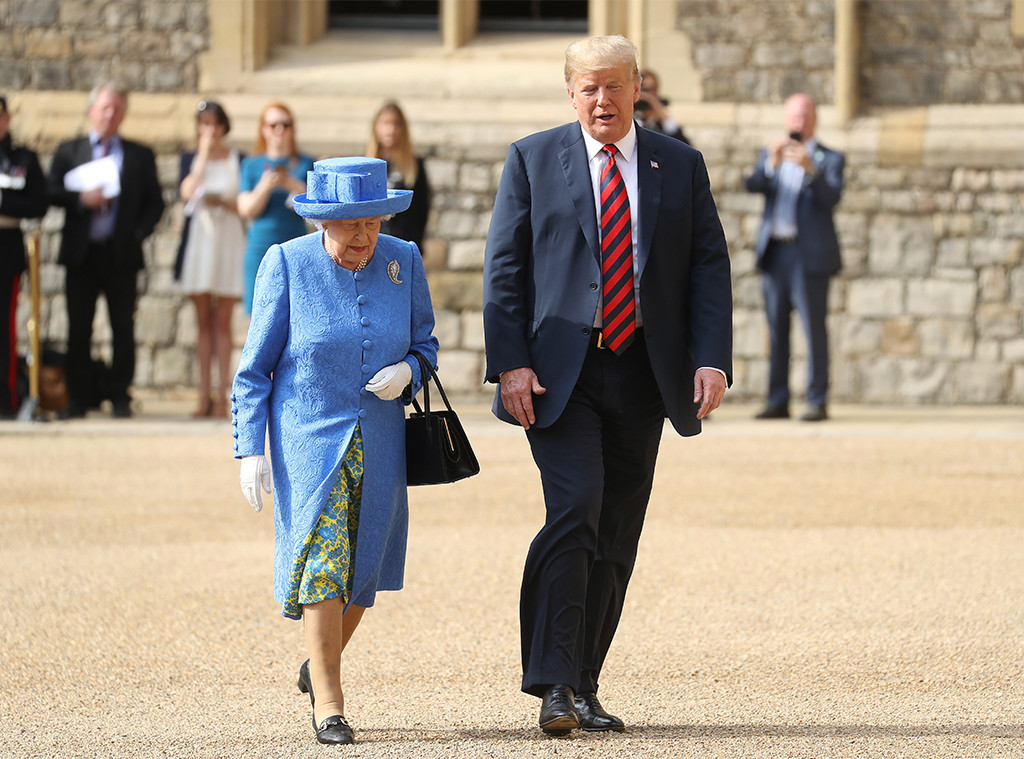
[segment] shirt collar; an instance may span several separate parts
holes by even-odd
[[[90,130],[89,136],[90,144],[94,147],[101,142],[100,136],[94,131]],[[109,138],[110,142],[110,148],[111,150],[120,143],[120,136],[116,133]]]
[[[614,143],[618,152],[620,157],[627,162],[631,162],[635,154],[635,150],[637,138],[635,121],[631,120],[630,129],[620,140]],[[593,160],[593,158],[599,154],[606,143],[602,143],[594,139],[581,125],[581,130],[587,152],[588,160]]]

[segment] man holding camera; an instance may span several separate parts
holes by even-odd
[[[685,143],[690,144],[678,122],[667,112],[668,100],[660,97],[658,92],[659,84],[657,75],[652,70],[643,70],[641,74],[641,91],[639,97],[634,106],[634,116],[644,127],[661,133],[679,140]]]
[[[747,191],[765,194],[764,216],[756,245],[757,265],[763,274],[763,290],[770,335],[769,389],[766,407],[756,416],[760,419],[789,418],[790,315],[794,309],[798,312],[807,338],[808,366],[807,410],[802,421],[821,421],[827,419],[828,349],[826,325],[828,289],[831,277],[841,269],[839,245],[832,214],[841,197],[845,157],[815,140],[816,107],[812,97],[799,92],[786,99],[784,117],[788,136],[776,141],[760,153],[755,169],[746,180]]]

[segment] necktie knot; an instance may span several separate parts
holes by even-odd
[[[602,150],[608,154],[609,160],[614,161],[617,150],[615,144],[607,144],[602,147]]]

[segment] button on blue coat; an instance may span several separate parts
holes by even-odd
[[[406,359],[412,369],[414,390],[421,384],[420,367],[408,352],[414,348],[435,366],[438,343],[432,335],[434,319],[421,255],[413,244],[380,234],[373,257],[365,269],[356,273],[338,266],[323,249],[320,231],[268,249],[257,274],[252,318],[233,387],[234,457],[261,454],[268,438],[274,485],[275,537],[275,599],[284,603],[294,559],[324,508],[357,423],[361,430],[364,448],[363,491],[355,553],[352,604],[372,607],[377,590],[399,590],[403,584],[408,521],[403,401],[383,401],[363,387],[383,367]],[[390,263],[397,262],[397,276],[389,276]]]

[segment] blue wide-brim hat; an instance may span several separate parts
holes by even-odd
[[[393,214],[406,210],[409,206],[414,193],[410,190],[387,190],[387,162],[381,159],[365,157],[341,157],[315,161],[313,171],[307,172],[307,192],[293,198],[293,209],[302,218],[317,220],[358,219]]]

